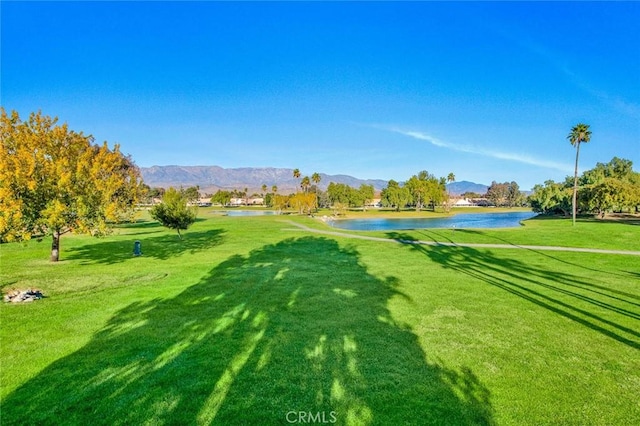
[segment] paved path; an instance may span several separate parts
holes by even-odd
[[[483,248],[514,249],[523,249],[547,251],[581,252],[592,253],[640,256],[640,251],[613,250],[572,247],[548,246],[526,245],[500,244],[462,243],[442,242],[415,240],[410,240],[394,239],[352,234],[341,232],[316,229],[291,221],[282,221],[288,224],[295,226],[295,228],[287,228],[282,230],[287,231],[303,231],[346,238],[358,239],[391,243],[437,246],[462,247]]]

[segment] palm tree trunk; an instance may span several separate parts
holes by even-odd
[[[578,174],[578,163],[579,151],[580,141],[576,145],[576,158],[574,174],[574,183],[572,203],[572,225],[575,226],[576,221],[577,199]]]

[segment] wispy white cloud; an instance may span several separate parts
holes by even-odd
[[[375,127],[407,136],[418,140],[425,141],[437,147],[449,149],[455,151],[475,154],[507,161],[512,161],[522,163],[539,167],[557,170],[564,172],[569,172],[573,169],[571,165],[537,158],[530,156],[521,154],[506,152],[492,150],[480,147],[456,144],[447,142],[422,132],[406,130],[395,127],[391,127],[373,126]]]
[[[588,83],[583,79],[580,78],[569,70],[567,70],[566,74],[576,86],[598,99],[603,103],[612,108],[618,112],[637,119],[640,119],[640,105],[626,100],[619,96],[612,95],[604,91],[599,89]]]
[[[536,41],[531,37],[522,33],[518,30],[512,28],[508,31],[505,27],[496,26],[492,30],[504,38],[521,47],[544,61],[566,78],[568,82],[591,96],[610,108],[620,113],[636,119],[640,118],[640,104],[626,99],[619,95],[615,95],[601,89],[571,68],[567,60],[564,56],[541,44]]]

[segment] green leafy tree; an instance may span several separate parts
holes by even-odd
[[[486,197],[493,205],[497,206],[501,206],[506,205],[508,201],[509,191],[509,182],[499,183],[493,180],[487,191]]]
[[[158,198],[162,198],[165,192],[165,189],[161,187],[154,187],[149,189],[149,198],[150,196],[152,200]]]
[[[317,188],[316,187],[317,201],[316,200],[318,209],[320,207],[325,208],[330,207],[330,201],[328,195],[328,193]]]
[[[439,179],[433,175],[423,170],[409,179],[404,186],[410,194],[410,202],[416,207],[416,211],[420,211],[425,205],[430,205],[434,212],[437,205],[441,205],[445,199],[446,191],[446,178]]]
[[[585,210],[594,212],[603,217],[610,211],[636,210],[639,204],[638,195],[640,191],[640,173],[634,172],[632,167],[633,163],[629,160],[614,157],[609,163],[597,163],[593,169],[585,171],[579,178],[579,184],[582,188],[578,198],[578,205]]]
[[[366,206],[373,200],[375,192],[373,185],[371,185],[361,184],[358,190],[360,197],[362,201],[363,210],[367,211],[366,210]]]
[[[534,212],[546,214],[562,213],[567,217],[571,209],[571,189],[562,183],[557,183],[552,180],[546,180],[543,185],[538,184],[533,187],[533,191],[529,198],[529,202]]]
[[[349,206],[350,202],[350,196],[351,188],[346,184],[330,182],[327,188],[327,192],[329,200],[333,204],[338,203]]]
[[[467,191],[460,195],[464,198],[471,199],[473,199],[482,198],[483,196],[484,195],[471,191]]]
[[[443,176],[439,179],[435,179],[435,177],[431,182],[430,187],[429,196],[433,211],[435,212],[436,206],[441,205],[447,200],[446,184],[446,180]]]
[[[99,236],[110,232],[112,223],[132,219],[141,191],[141,180],[139,171],[131,159],[120,152],[117,144],[111,150],[107,144],[95,145],[93,137],[70,130],[66,124],[59,125],[56,118],[51,118],[40,113],[32,113],[27,121],[22,121],[16,111],[9,115],[0,107],[0,241],[28,240],[33,237],[52,236],[52,242],[50,259],[54,262],[59,260],[61,235],[70,232],[78,232]]]
[[[576,156],[574,174],[574,180],[572,202],[572,217],[573,225],[575,226],[576,219],[577,201],[578,179],[578,164],[580,143],[589,143],[591,136],[591,132],[588,124],[579,123],[571,129],[571,133],[567,136],[572,146],[576,147]]]
[[[197,207],[189,207],[185,196],[180,192],[170,187],[165,193],[163,197],[162,203],[155,206],[150,210],[151,217],[159,222],[165,227],[176,230],[180,239],[182,239],[181,230],[186,230],[189,226],[195,222],[197,215]]]
[[[213,196],[210,200],[214,203],[217,203],[223,206],[227,206],[230,202],[232,197],[232,193],[229,191],[218,190]]]
[[[618,179],[607,177],[599,183],[587,186],[584,190],[584,198],[583,202],[587,205],[588,210],[596,212],[600,216],[604,218],[607,212],[617,209],[621,210],[628,207],[637,205],[636,192],[629,183]]]
[[[374,190],[372,185],[368,185],[362,184],[358,190],[346,184],[330,182],[327,189],[326,194],[329,202],[333,205],[339,204],[341,208],[337,209],[341,211],[349,207],[361,207],[365,208],[367,202],[373,199]]]
[[[383,206],[388,207],[395,207],[396,211],[400,211],[400,209],[405,207],[409,203],[411,199],[411,195],[409,191],[406,187],[400,186],[399,183],[394,180],[389,180],[387,187],[382,190],[381,197],[381,202]]]
[[[597,163],[595,167],[582,173],[578,180],[580,190],[575,204],[583,211],[595,213],[603,217],[609,212],[616,211],[637,211],[640,204],[640,173],[633,171],[633,163],[629,160],[614,157],[609,163]],[[545,213],[553,213],[561,211],[566,215],[573,211],[573,205],[572,194],[575,180],[570,176],[562,183],[556,183],[552,181],[547,181],[542,185],[534,185],[533,192],[528,198],[534,211]]]
[[[514,180],[508,184],[507,189],[507,193],[506,202],[508,207],[521,206],[523,202],[524,198],[522,193],[519,188],[519,186]]]
[[[413,198],[413,203],[416,207],[416,211],[420,211],[425,200],[428,196],[429,188],[429,183],[427,179],[429,175],[426,171],[421,171],[418,175],[414,175],[406,182],[405,186],[408,190]]]
[[[198,202],[200,198],[199,187],[200,186],[193,186],[185,189],[181,189],[180,191],[182,195],[186,198],[188,202],[194,204]]]
[[[602,182],[605,178],[611,178],[624,181],[630,181],[637,172],[633,172],[633,165],[632,161],[615,157],[608,163],[602,163],[598,162],[594,168],[586,171],[579,177],[579,186],[594,184]]]
[[[366,205],[366,200],[363,193],[358,189],[348,186],[349,207],[361,207],[364,209],[365,203]]]

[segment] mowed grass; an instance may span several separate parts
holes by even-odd
[[[362,240],[292,231],[290,220],[321,229],[331,229],[311,219],[299,217],[222,217],[204,211],[183,239],[148,220],[118,228],[116,235],[101,239],[72,235],[63,237],[61,263],[48,263],[49,241],[0,245],[2,289],[38,287],[49,297],[27,305],[1,305],[1,424],[286,424],[301,413],[322,414],[327,422],[335,416],[338,424],[424,425],[497,424],[574,424],[631,425],[640,422],[640,256],[511,249],[490,249],[411,245]],[[403,237],[426,240],[574,246],[639,250],[640,226],[582,221],[574,229],[564,220],[533,220],[517,230],[407,231]],[[135,240],[142,241],[143,257],[132,257]],[[399,235],[380,233],[357,233],[395,238]]]

